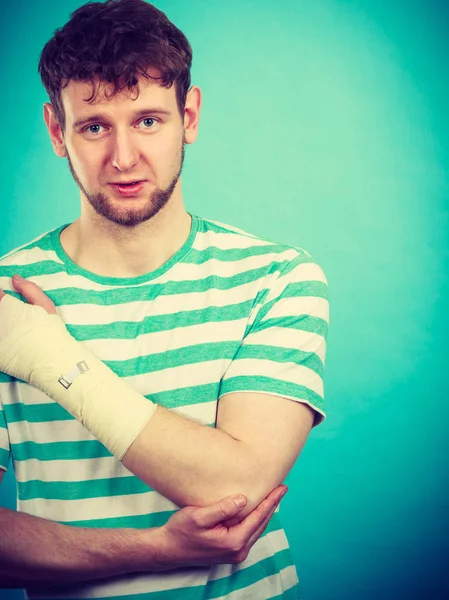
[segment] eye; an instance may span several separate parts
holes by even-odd
[[[86,133],[94,135],[98,135],[104,128],[102,125],[95,123],[94,124],[88,125],[84,130]]]
[[[151,117],[146,117],[140,121],[138,125],[140,127],[146,129],[150,129],[154,128],[157,124],[157,120]]]

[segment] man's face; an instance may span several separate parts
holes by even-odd
[[[168,89],[161,86],[152,80],[139,81],[139,95],[134,94],[127,89],[109,99],[104,94],[108,87],[102,86],[93,104],[86,102],[91,93],[90,83],[72,81],[61,91],[66,120],[63,142],[71,171],[85,198],[97,213],[109,221],[125,226],[133,226],[150,219],[166,205],[173,193],[177,189],[184,156],[184,122],[179,112],[174,85]]]

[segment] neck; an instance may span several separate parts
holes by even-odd
[[[134,227],[124,227],[110,222],[96,214],[91,207],[85,207],[79,219],[64,229],[61,235],[61,245],[68,256],[80,267],[101,276],[127,278],[137,277],[155,270],[169,260],[182,246],[188,238],[191,227],[191,217],[185,210],[181,199],[177,202],[171,202],[176,199],[172,197],[165,207],[149,220]]]

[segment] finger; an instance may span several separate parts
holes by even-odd
[[[267,518],[271,516],[275,509],[278,505],[283,496],[287,493],[288,489],[286,486],[282,485],[274,490],[250,513],[237,525],[234,527],[234,531],[237,532],[245,538],[250,539],[258,530],[263,524]]]
[[[245,496],[241,495],[237,495],[228,497],[213,505],[197,509],[195,517],[195,520],[198,525],[207,528],[211,528],[234,516],[242,510],[246,506],[247,500]]]
[[[16,291],[20,293],[25,298],[29,304],[40,306],[50,314],[56,314],[56,309],[54,304],[50,298],[34,283],[23,278],[16,274],[11,280]]]
[[[249,539],[245,547],[246,549],[250,549],[254,544],[261,536],[266,529],[274,513],[278,506],[277,504],[270,512],[262,523],[260,527],[255,531]]]
[[[275,510],[275,507],[265,519],[262,524],[259,528],[246,542],[242,548],[237,555],[233,557],[235,562],[243,562],[247,558],[250,551],[252,547],[262,535],[267,528],[268,524],[272,517]]]
[[[2,290],[0,290],[0,300],[1,302],[2,298],[6,296],[6,293]]]
[[[283,484],[274,489],[264,500],[265,501],[269,500],[273,502],[275,507],[277,506],[280,500],[285,494],[288,490],[287,486]],[[245,519],[247,515],[241,516],[240,514],[226,521],[224,525],[229,528],[241,522]],[[278,499],[279,494],[280,498]]]

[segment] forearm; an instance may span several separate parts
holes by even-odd
[[[148,530],[144,534],[138,530],[126,529],[96,529],[72,527],[49,521],[0,507],[0,587],[22,588],[27,587],[41,587],[74,582],[80,582],[147,569],[161,570],[161,562],[158,557],[158,529]]]
[[[127,468],[159,492],[180,506],[189,505],[205,506],[231,494],[242,493],[248,498],[248,504],[243,514],[247,514],[263,498],[281,482],[267,476],[267,466],[262,465],[250,447],[221,430],[202,425],[159,406],[155,413],[131,446],[122,461]]]
[[[286,491],[285,485],[275,490],[255,509],[247,517],[230,527],[225,523],[238,517],[246,503],[245,498],[240,495],[226,498],[215,504],[204,508],[186,507],[174,513],[163,527],[139,530],[123,529],[90,529],[70,527],[12,511],[0,508],[0,587],[13,587],[37,590],[58,585],[85,582],[130,573],[165,571],[179,568],[206,566],[227,563],[236,564],[246,559],[250,549],[264,531],[276,507]]]
[[[58,402],[74,416],[127,467],[149,485],[179,505],[206,505],[230,494],[243,493],[248,499],[247,513],[280,483],[284,474],[280,469],[270,471],[270,465],[258,458],[250,445],[246,444],[223,431],[204,426],[156,405],[129,386],[81,344],[69,335],[62,321],[55,315],[47,315],[36,307],[27,306],[8,296],[0,304],[9,314],[8,332],[0,345],[0,369],[39,388]]]

